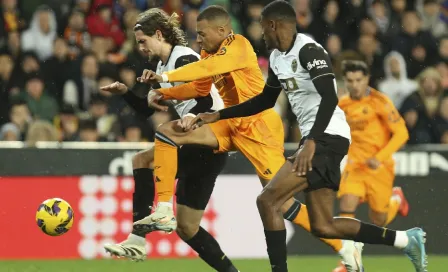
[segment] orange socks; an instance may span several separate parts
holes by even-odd
[[[154,172],[156,192],[158,197],[158,202],[171,202],[174,194],[175,180],[178,168],[178,146],[171,140],[162,134],[156,133],[155,145],[154,166]]]
[[[395,218],[399,209],[401,203],[399,198],[392,196],[389,203],[389,208],[387,214],[386,226],[387,225],[389,225]]]
[[[304,229],[309,232],[311,231],[307,208],[306,205],[303,204],[296,200],[295,201],[294,203],[284,215],[285,219],[286,219],[300,226]],[[342,248],[342,240],[336,239],[319,239],[331,247],[337,252],[339,252]]]

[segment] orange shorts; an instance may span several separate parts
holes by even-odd
[[[210,124],[210,126],[219,143],[219,152],[240,151],[252,164],[255,168],[258,176],[266,180],[271,180],[285,162],[284,151],[284,135],[283,124],[281,118],[272,108],[256,115],[248,117],[223,120]]]
[[[374,170],[371,169],[346,167],[343,172],[338,193],[339,198],[344,195],[354,195],[360,197],[362,202],[367,202],[372,210],[381,213],[388,211],[390,199],[392,195],[392,190],[395,176],[393,167],[381,165],[378,169]]]

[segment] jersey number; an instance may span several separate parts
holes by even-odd
[[[296,78],[289,78],[287,79],[281,79],[279,80],[282,85],[282,88],[286,91],[294,91],[299,89],[298,85],[295,79]]]

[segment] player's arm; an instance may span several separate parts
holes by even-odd
[[[224,47],[217,53],[209,56],[198,61],[184,66],[175,70],[163,73],[162,76],[164,82],[187,82],[210,77],[235,71],[246,67],[248,62],[247,51],[248,47],[244,39],[237,37],[233,37],[233,40],[228,40],[228,45]]]
[[[227,119],[254,115],[263,111],[270,108],[274,107],[278,97],[280,95],[282,88],[280,83],[277,77],[271,69],[269,68],[268,78],[264,87],[263,91],[258,95],[240,104],[220,110],[219,113],[219,119]]]
[[[330,58],[323,48],[314,43],[308,43],[302,47],[299,53],[299,60],[303,68],[307,69],[311,79],[317,91],[321,97],[321,102],[317,112],[315,121],[308,136],[311,139],[323,134],[329,123],[338,104],[337,90],[335,78],[332,68]],[[314,60],[320,61],[320,65],[311,65],[316,61]]]
[[[141,98],[136,95],[130,90],[129,90],[124,94],[122,96],[123,98],[136,112],[138,114],[145,117],[146,118],[148,118],[156,111],[152,108],[148,107],[148,105],[146,97],[142,98]]]
[[[381,162],[388,159],[396,152],[406,143],[409,138],[409,134],[405,123],[403,119],[393,104],[389,99],[385,98],[385,100],[381,99],[380,103],[377,107],[380,116],[384,123],[393,135],[385,147],[378,152],[375,156],[376,159]]]
[[[161,88],[156,91],[163,95],[163,100],[168,100],[172,99],[181,100],[186,100],[200,97],[204,97],[210,94],[212,83],[212,78],[203,79],[187,83],[172,87],[168,88]]]

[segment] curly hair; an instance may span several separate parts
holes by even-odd
[[[145,35],[151,36],[155,34],[158,29],[161,32],[166,42],[174,46],[180,45],[185,47],[188,43],[185,37],[185,33],[183,31],[180,27],[180,23],[178,14],[172,12],[171,16],[164,11],[158,8],[152,8],[138,15],[137,21],[133,31],[141,30]]]

